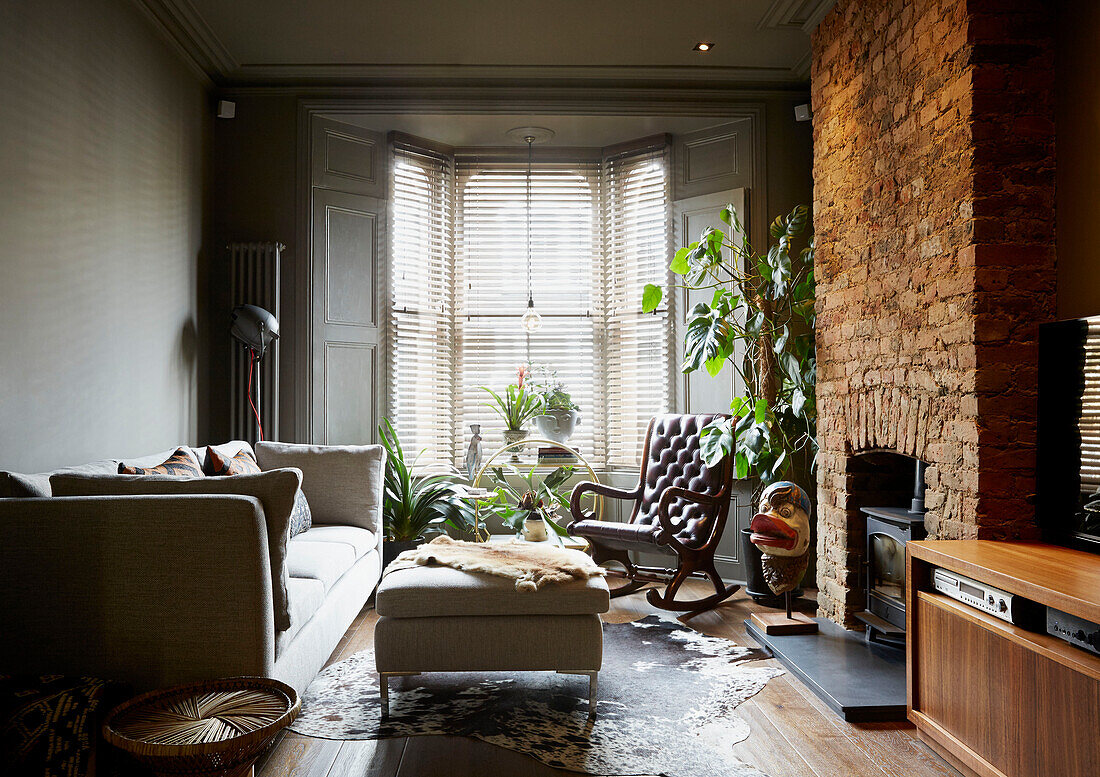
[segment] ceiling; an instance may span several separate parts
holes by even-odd
[[[524,3],[511,0],[227,0],[134,0],[215,83],[240,86],[310,83],[345,84],[406,80],[596,79],[613,81],[698,79],[746,85],[801,83],[808,76],[809,34],[835,0],[536,0]],[[707,54],[692,50],[699,40],[715,44]]]
[[[334,112],[324,116],[380,132],[395,130],[455,147],[488,146],[505,147],[518,145],[507,137],[507,130],[517,127],[537,126],[549,128],[555,133],[548,144],[558,147],[602,147],[660,133],[682,134],[724,123],[730,120],[712,116],[701,117],[683,116],[650,116],[531,114],[355,114]]]

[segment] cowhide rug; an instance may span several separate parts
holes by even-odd
[[[758,664],[767,653],[693,631],[677,622],[653,614],[639,621],[604,625],[604,666],[599,675],[598,714],[594,722],[588,719],[587,678],[549,673],[486,673],[430,674],[390,679],[390,718],[380,718],[379,688],[372,650],[363,651],[322,671],[304,693],[301,714],[290,728],[301,735],[332,739],[372,739],[426,735],[466,735],[528,755],[551,766],[593,775],[663,774],[672,777],[761,777],[761,772],[735,758],[731,747],[749,736],[749,727],[733,711],[783,670]]]

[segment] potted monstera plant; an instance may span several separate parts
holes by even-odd
[[[698,302],[688,314],[683,373],[704,369],[712,376],[727,368],[739,373],[746,392],[733,398],[730,418],[715,421],[703,430],[700,443],[707,463],[711,465],[732,454],[737,478],[756,477],[755,503],[765,486],[782,479],[810,477],[816,467],[816,399],[814,241],[804,235],[809,222],[809,209],[802,205],[773,221],[768,232],[774,242],[765,253],[755,253],[733,206],[726,206],[720,216],[730,230],[707,229],[696,242],[677,250],[669,268],[680,280],[674,287],[712,293],[711,302]],[[663,288],[650,284],[643,291],[643,311],[655,311],[664,296]],[[759,551],[745,536],[744,547],[750,576],[759,569]],[[767,591],[763,585],[750,579],[748,591]]]
[[[399,553],[417,546],[425,540],[428,533],[444,531],[448,525],[461,532],[469,532],[471,524],[471,509],[457,486],[455,476],[448,474],[415,475],[413,471],[420,454],[409,462],[391,422],[384,418],[378,430],[379,438],[387,453],[382,511],[385,536],[383,544],[383,567],[387,566]]]

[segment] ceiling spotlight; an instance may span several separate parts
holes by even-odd
[[[702,41],[696,43],[693,50],[700,52],[707,52],[713,48],[714,44],[710,42]]]

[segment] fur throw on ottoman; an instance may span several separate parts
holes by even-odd
[[[546,585],[586,579],[604,575],[605,571],[597,565],[585,553],[544,544],[521,541],[502,543],[478,543],[455,540],[444,534],[424,545],[402,553],[387,567],[385,574],[420,565],[442,565],[469,572],[478,572],[513,579],[517,591],[534,592]]]

